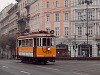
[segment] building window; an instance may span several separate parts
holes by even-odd
[[[65,0],[64,5],[66,7],[68,7],[68,0]]]
[[[50,32],[50,28],[46,28],[46,31],[49,32]]]
[[[78,0],[78,5],[81,5],[82,4],[82,0]]]
[[[82,27],[78,27],[78,34],[79,36],[82,35]]]
[[[68,21],[68,13],[64,13],[65,21]]]
[[[88,20],[93,20],[93,17],[92,12],[88,12],[89,18],[88,16]]]
[[[48,12],[46,15],[46,22],[50,22],[50,14]]]
[[[59,7],[59,1],[55,1],[55,7]]]
[[[36,11],[37,9],[37,4],[36,6]]]
[[[92,27],[88,27],[88,32],[90,36],[93,35],[93,27],[91,26]]]
[[[25,0],[25,4],[26,6],[26,2]]]
[[[67,36],[68,36],[68,27],[65,27],[64,30],[64,35]]]
[[[60,14],[59,13],[55,13],[55,21],[58,22],[60,21]]]
[[[82,13],[80,12],[78,12],[78,20],[81,20]]]
[[[21,5],[21,11],[22,9],[22,3]]]
[[[59,36],[59,27],[55,27],[55,35],[58,36]]]
[[[99,13],[98,19],[100,19],[100,10]]]
[[[50,4],[49,2],[46,2],[46,8],[49,8]]]

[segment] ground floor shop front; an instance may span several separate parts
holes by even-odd
[[[77,48],[76,45],[73,45],[73,44],[69,43],[69,41],[67,39],[63,39],[63,40],[62,39],[57,39],[58,41],[56,42],[56,46],[58,46],[58,44],[63,44],[66,45],[66,48],[68,48],[66,49],[66,53],[65,54],[67,54],[66,57],[100,57],[100,40],[89,40],[89,43],[87,45],[86,40],[77,40]],[[63,47],[60,48],[60,50],[59,49],[57,49],[57,56],[60,54],[61,50],[64,50],[64,49],[61,49],[61,48],[63,48]],[[59,50],[59,51],[58,50]]]

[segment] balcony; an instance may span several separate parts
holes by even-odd
[[[19,17],[17,20],[18,23],[22,22],[26,22],[25,21],[27,18],[27,16],[21,16],[23,17]]]
[[[26,9],[29,9],[30,5],[30,3],[27,3],[25,6]]]

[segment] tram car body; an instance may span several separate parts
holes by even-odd
[[[22,61],[23,62],[27,61],[30,62],[34,62],[39,63],[43,62],[45,64],[48,62],[55,62],[56,54],[55,40],[55,36],[53,34],[45,32],[36,32],[38,33],[33,33],[29,35],[27,35],[19,36],[17,39],[17,44],[16,51],[17,59],[19,59],[19,57]]]

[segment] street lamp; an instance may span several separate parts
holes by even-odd
[[[87,6],[86,5],[87,8],[86,9],[87,13],[86,11],[87,15],[86,14],[87,18],[87,27],[86,25],[87,29],[87,34],[86,32],[87,40],[87,46],[88,44],[88,35],[89,37],[88,28],[88,20],[89,22],[88,18],[89,14],[88,16],[88,5],[92,4],[93,3],[92,0],[84,0],[86,1],[82,0],[82,4],[86,4]],[[89,51],[89,56],[90,54],[90,49]]]
[[[86,14],[87,18],[87,34],[86,32],[87,40],[87,46],[88,44],[88,35],[89,37],[88,28],[88,20],[89,22],[88,18],[89,14],[88,16],[88,5],[92,4],[92,0],[84,0],[86,1],[83,0],[82,3],[83,4],[87,4],[87,10],[86,8],[87,12],[87,16]]]

